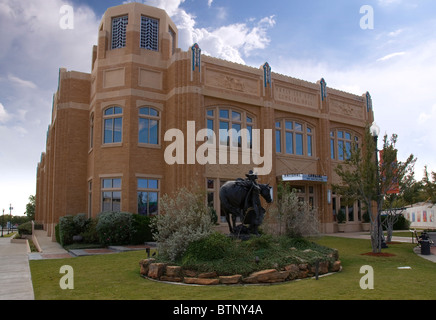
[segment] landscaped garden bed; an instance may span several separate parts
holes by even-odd
[[[255,237],[247,241],[234,240],[223,234],[214,233],[208,237],[191,243],[181,258],[173,262],[159,257],[143,259],[139,262],[141,275],[148,278],[162,281],[202,285],[274,283],[295,280],[339,271],[341,267],[337,250],[322,246],[302,238],[294,239],[283,236],[277,237],[266,235]]]

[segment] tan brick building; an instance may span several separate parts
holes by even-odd
[[[323,232],[337,232],[335,214],[341,209],[346,211],[348,230],[360,230],[361,206],[357,203],[346,206],[331,191],[331,184],[337,182],[333,168],[346,157],[343,150],[349,148],[354,141],[362,141],[365,127],[374,121],[369,93],[358,96],[327,87],[324,79],[313,83],[274,73],[267,63],[258,68],[250,67],[203,55],[197,43],[186,51],[177,48],[178,29],[163,10],[137,3],[130,3],[107,9],[100,25],[98,43],[92,50],[92,70],[90,74],[60,69],[58,89],[54,96],[52,118],[47,134],[47,145],[37,169],[36,220],[43,223],[49,235],[54,236],[54,228],[60,217],[69,214],[85,213],[94,217],[102,211],[125,211],[142,214],[159,214],[158,200],[161,195],[173,192],[183,186],[201,186],[208,191],[207,201],[219,212],[218,190],[222,182],[244,176],[256,164],[242,164],[242,154],[254,146],[243,147],[244,140],[230,140],[218,133],[218,129],[247,129],[250,135],[258,128],[261,134],[260,150],[272,149],[272,167],[269,174],[259,176],[259,182],[270,183],[276,192],[277,183],[283,180],[297,188],[300,196],[318,208]],[[189,144],[189,138],[203,128],[212,129],[216,137],[208,142],[224,146],[234,143],[239,157],[238,164],[224,164],[202,163],[193,155],[206,142],[202,140]],[[171,164],[165,159],[165,151],[175,144],[165,135],[171,129],[179,129],[185,136],[183,163]],[[264,134],[268,128],[272,134],[272,140],[264,142]]]

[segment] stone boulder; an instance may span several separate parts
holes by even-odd
[[[154,258],[150,258],[148,259],[144,259],[139,262],[140,268],[140,274],[143,275],[147,276],[149,271],[149,268],[150,264],[155,262],[155,260]]]

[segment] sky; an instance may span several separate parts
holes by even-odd
[[[197,42],[205,54],[257,68],[268,62],[273,72],[316,83],[323,77],[329,87],[360,95],[370,91],[376,122],[381,130],[379,136],[397,134],[398,159],[404,162],[411,153],[416,157],[415,178],[421,180],[425,165],[430,172],[436,169],[436,2],[432,0],[269,0],[144,0],[139,2],[165,9],[177,26],[179,33],[179,47],[184,51]],[[59,68],[84,72],[91,72],[92,47],[97,43],[98,27],[106,8],[131,1],[116,0],[96,1],[74,0],[0,0],[0,214],[9,214],[9,205],[13,205],[12,215],[23,215],[29,196],[36,194],[36,168],[46,144],[46,133],[51,120],[52,98],[57,89]]]

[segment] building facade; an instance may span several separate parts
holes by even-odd
[[[92,50],[92,70],[90,74],[60,69],[58,91],[54,94],[51,124],[48,129],[46,150],[41,156],[37,169],[36,219],[43,223],[49,235],[54,236],[54,228],[62,215],[86,213],[92,218],[104,211],[124,211],[147,215],[159,214],[159,198],[164,194],[170,194],[182,187],[199,186],[207,191],[207,201],[219,214],[220,208],[218,193],[220,186],[226,181],[242,177],[251,169],[258,168],[260,183],[270,183],[276,196],[277,184],[282,181],[297,189],[301,199],[309,202],[318,209],[323,233],[337,232],[336,213],[345,210],[348,230],[360,230],[362,209],[359,203],[343,204],[332,191],[332,184],[339,182],[334,170],[335,166],[346,158],[348,150],[353,143],[362,141],[366,127],[374,121],[370,93],[360,96],[329,88],[324,79],[313,83],[274,73],[268,63],[255,68],[203,55],[197,43],[185,52],[178,47],[178,30],[165,11],[139,3],[131,3],[107,9],[98,31],[98,44]],[[244,133],[238,136],[230,132]]]

